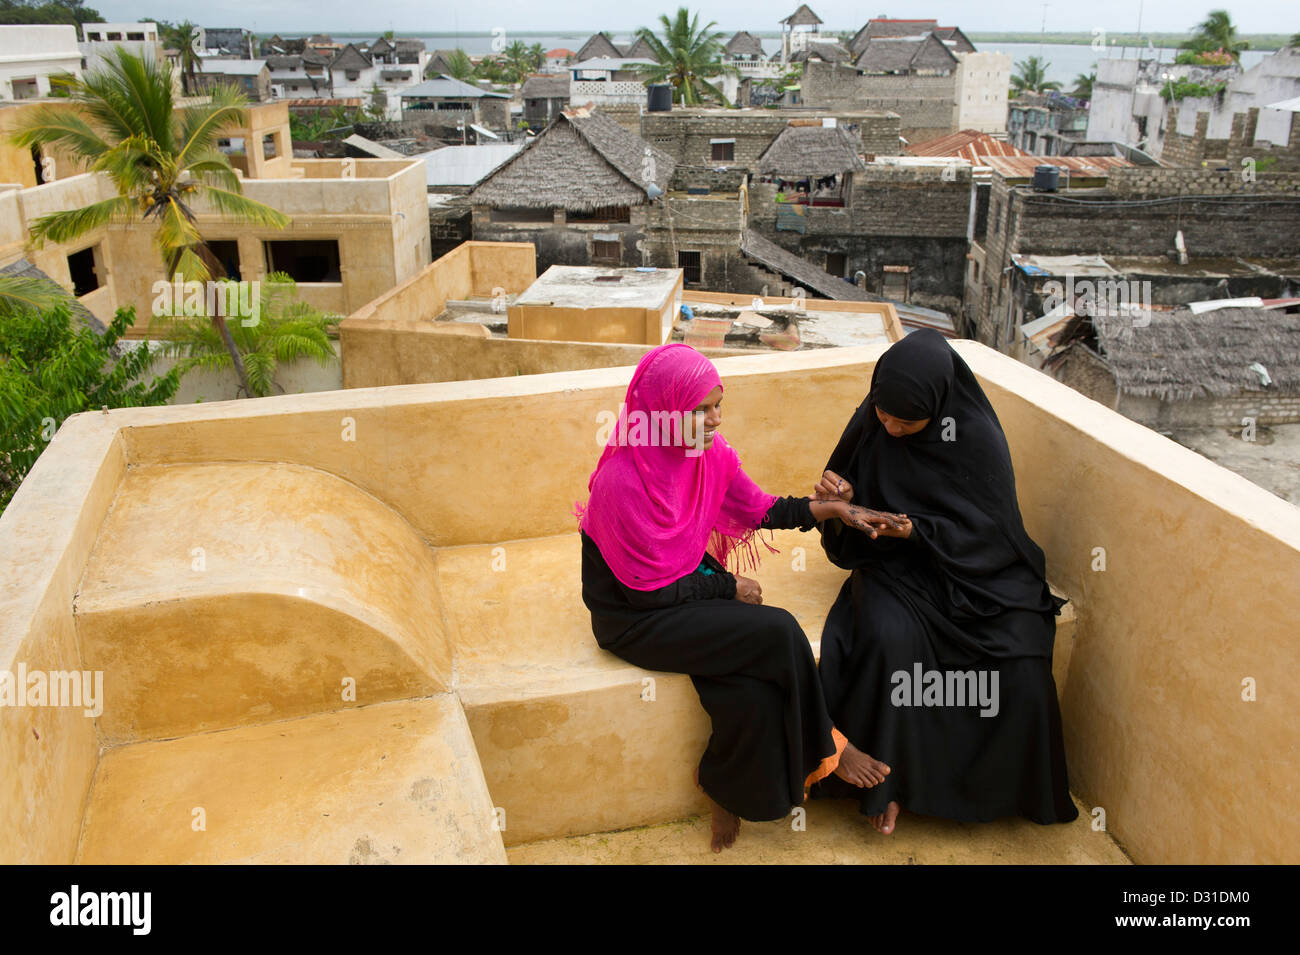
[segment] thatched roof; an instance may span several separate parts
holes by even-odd
[[[855,62],[857,69],[871,72],[910,73],[922,70],[951,70],[956,68],[958,60],[951,50],[933,33],[927,33],[924,37],[874,38],[869,40]]]
[[[396,50],[393,45],[387,38],[380,36],[374,43],[369,45],[368,51],[372,56],[384,54]]]
[[[725,44],[724,51],[728,56],[764,56],[764,51],[760,40],[744,30],[738,32]]]
[[[360,51],[355,45],[349,43],[342,49],[330,64],[331,71],[340,70],[349,71],[361,71],[371,69],[373,65],[372,61],[364,55]]]
[[[974,45],[959,27],[936,27],[933,32],[940,40],[953,43],[954,52],[975,52],[976,49]]]
[[[271,71],[281,71],[298,69],[303,66],[304,60],[302,56],[298,55],[268,55],[265,59],[266,64]]]
[[[828,273],[797,255],[788,251],[763,237],[753,229],[746,229],[742,236],[741,251],[744,256],[769,270],[784,276],[818,297],[836,300],[859,301],[880,301],[879,297],[871,295],[858,287]]]
[[[1256,308],[1225,308],[1197,315],[1188,310],[1149,311],[1150,324],[1136,328],[1132,319],[1099,317],[1091,320],[1101,357],[1113,372],[1120,392],[1169,400],[1227,396],[1249,391],[1300,395],[1300,316]],[[1257,362],[1265,368],[1273,383],[1266,388],[1251,366]]]
[[[850,171],[863,172],[867,168],[856,152],[856,146],[847,131],[840,127],[806,126],[787,126],[773,141],[758,159],[755,168],[759,174],[789,177],[822,177]]]
[[[647,60],[651,62],[657,62],[657,57],[651,45],[642,37],[638,37],[627,47],[626,52],[622,55],[626,58],[638,58]]]
[[[569,98],[571,81],[570,76],[566,74],[554,74],[534,75],[527,78],[524,83],[521,90],[521,97],[525,99]]]
[[[807,44],[805,48],[793,53],[790,58],[792,62],[803,62],[815,57],[831,63],[847,63],[853,60],[852,54],[837,42],[816,42]]]
[[[900,19],[876,18],[870,20],[854,35],[849,44],[850,49],[855,55],[859,55],[870,39],[878,37],[886,37],[921,36],[930,31],[955,28],[938,28],[936,19]]]
[[[819,25],[824,22],[805,4],[801,4],[794,13],[782,19],[780,23],[790,26]]]
[[[580,62],[588,59],[604,57],[618,58],[624,55],[622,50],[603,32],[598,32],[589,38],[579,50],[574,59]]]
[[[470,196],[472,203],[495,207],[565,208],[583,211],[609,205],[637,205],[647,203],[649,182],[643,174],[647,152],[654,159],[653,184],[665,192],[676,162],[671,156],[653,147],[598,110],[573,110],[561,114],[527,146],[481,181]]]

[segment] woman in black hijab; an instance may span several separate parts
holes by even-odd
[[[1056,615],[1064,602],[1049,593],[1043,552],[1026,533],[1019,510],[1009,449],[996,415],[969,367],[938,332],[920,329],[894,345],[877,361],[868,397],[856,411],[829,460],[819,493],[907,516],[906,526],[873,539],[830,519],[821,525],[823,547],[833,563],[851,572],[829,614],[822,637],[820,669],[828,709],[835,724],[854,745],[890,767],[883,781],[866,789],[851,788],[834,776],[817,785],[816,795],[853,795],[879,832],[891,833],[901,806],[922,814],[973,822],[1020,814],[1042,824],[1075,820],[1078,812],[1069,794],[1058,701],[1051,668]]]

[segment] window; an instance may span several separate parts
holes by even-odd
[[[41,185],[45,183],[44,166],[42,154],[39,146],[33,145],[30,149],[35,168],[35,180],[37,185]]]
[[[697,251],[678,251],[678,267],[684,271],[684,282],[689,285],[698,285],[701,281],[701,253]]]
[[[844,277],[847,263],[845,253],[828,253],[826,259],[826,271],[832,275],[839,277]]]
[[[593,263],[618,265],[621,261],[621,244],[618,240],[594,239],[592,243],[591,259]]]
[[[263,154],[265,159],[275,158],[278,154],[274,133],[267,133],[262,136]]]
[[[122,32],[109,32],[106,34],[108,41],[122,41]]]
[[[710,157],[712,161],[734,161],[735,155],[735,145],[734,140],[729,140],[725,141],[711,141],[711,155]]]
[[[270,241],[265,243],[268,271],[279,271],[287,273],[297,283],[339,283],[341,279],[338,240],[303,240],[299,241]]]
[[[241,279],[238,244],[236,240],[209,240],[207,244],[209,251],[220,266],[226,278],[237,280]],[[219,274],[214,271],[213,278],[218,278]]]
[[[359,78],[359,71],[353,70],[345,70],[346,76],[349,81],[357,81]]]
[[[73,288],[73,294],[78,297],[86,295],[100,287],[96,266],[96,249],[92,246],[66,256]]]
[[[143,32],[128,32],[127,37],[128,41],[144,41],[145,37]]]

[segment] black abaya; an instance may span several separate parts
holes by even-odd
[[[855,504],[906,514],[914,527],[909,539],[870,538],[834,519],[821,525],[823,546],[833,564],[852,571],[831,610],[822,635],[821,677],[831,718],[854,745],[891,766],[884,783],[862,791],[832,776],[819,785],[813,794],[859,796],[863,814],[882,814],[891,800],[915,812],[971,822],[1018,814],[1044,824],[1078,817],[1069,793],[1058,701],[1051,669],[1056,615],[1062,602],[1049,593],[1042,552],[1025,531],[1018,506],[1009,451],[998,419],[970,369],[939,334],[923,329],[895,344],[877,363],[870,394],[855,413],[826,467],[852,483]],[[939,705],[926,705],[903,690],[903,672],[915,683],[918,665],[922,674],[984,673],[987,688],[997,674],[997,715],[981,716],[981,706],[944,697]],[[897,418],[931,421],[916,434],[891,437],[876,415],[876,407]]]
[[[624,586],[611,571],[593,540],[583,531],[582,573],[584,602],[591,612],[593,633],[600,646],[632,664],[652,670],[689,674],[712,724],[712,734],[699,764],[699,783],[717,804],[745,820],[766,821],[783,818],[804,799],[804,780],[835,748],[816,665],[806,636],[793,616],[783,609],[735,600],[736,578],[707,552],[703,560],[715,573],[693,572],[658,590],[640,591]],[[814,523],[807,499],[784,498],[774,503],[763,521],[762,527],[811,529]]]

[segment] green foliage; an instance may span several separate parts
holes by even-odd
[[[1160,94],[1163,99],[1168,100],[1172,97],[1176,99],[1211,97],[1218,95],[1226,89],[1226,82],[1220,82],[1212,84],[1205,84],[1194,82],[1185,78],[1181,78],[1166,83],[1161,87]]]
[[[66,300],[45,311],[28,308],[9,311],[0,322],[0,511],[6,506],[58,427],[72,414],[108,408],[164,405],[176,394],[182,372],[177,367],[148,381],[141,380],[157,358],[145,344],[116,358],[110,350],[135,319],[134,309],[119,309],[103,337],[74,321]]]
[[[1194,28],[1193,36],[1186,45],[1187,49],[1200,53],[1210,53],[1216,51],[1227,53],[1233,61],[1239,61],[1240,52],[1249,48],[1249,43],[1237,37],[1236,29],[1227,10],[1220,9],[1210,11],[1205,20]]]
[[[475,68],[469,57],[461,48],[457,47],[447,58],[448,66],[448,75],[455,79],[465,82],[470,82],[474,79]]]
[[[89,22],[100,22],[104,19],[98,11],[84,6],[83,0],[50,0],[38,3],[33,0],[0,0],[0,25],[31,24],[62,24],[79,25]]]
[[[667,15],[660,14],[662,39],[646,27],[638,28],[636,35],[650,46],[657,63],[642,70],[646,83],[669,83],[673,88],[673,100],[686,105],[699,105],[708,97],[730,106],[725,96],[709,79],[735,70],[722,62],[724,34],[713,30],[717,23],[711,21],[701,28],[699,14],[692,15],[686,7],[680,7],[671,21]]]
[[[274,378],[280,362],[291,363],[301,358],[312,359],[324,367],[337,360],[328,332],[341,321],[342,316],[326,313],[299,299],[295,281],[285,273],[275,272],[260,284],[259,307],[255,323],[247,325],[233,317],[226,323],[242,356],[252,394],[258,397],[270,395],[277,386]],[[208,370],[230,370],[233,362],[225,344],[209,316],[166,316],[155,319],[168,340],[164,353],[183,357],[178,367],[183,375],[193,367]]]
[[[1049,91],[1062,89],[1058,81],[1048,81],[1045,76],[1050,64],[1036,56],[1031,56],[1015,64],[1016,70],[1011,79],[1011,91],[1013,96],[1025,93],[1045,93]]]
[[[1086,74],[1081,73],[1076,75],[1072,92],[1075,97],[1083,99],[1092,99],[1093,89],[1097,76],[1095,68],[1093,72]]]

